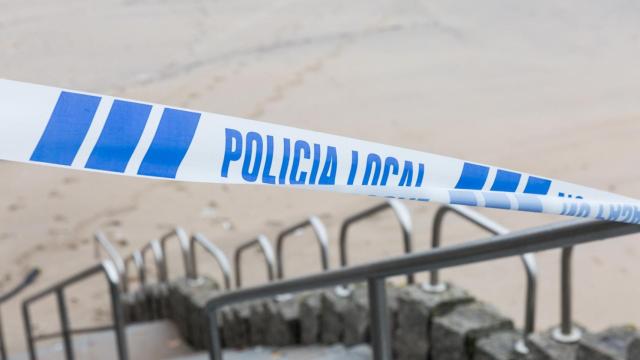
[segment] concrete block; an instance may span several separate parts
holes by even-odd
[[[249,302],[235,304],[222,308],[220,312],[222,319],[222,335],[224,344],[230,348],[244,348],[251,345],[251,337],[249,323],[250,316],[253,303]]]
[[[627,352],[626,357],[627,360],[633,360],[640,359],[640,339],[636,336],[630,343],[627,348]]]
[[[120,295],[120,297],[123,309],[125,323],[129,324],[134,323],[138,321],[137,314],[137,307],[136,296],[134,292],[127,292],[129,293],[124,293]]]
[[[300,340],[301,344],[306,345],[316,344],[320,342],[321,326],[321,315],[322,307],[321,301],[322,293],[325,291],[333,291],[331,290],[324,290],[324,291],[316,291],[302,294],[299,299],[300,305],[299,313],[300,321]]]
[[[321,343],[328,344],[342,343],[346,346],[365,342],[367,334],[369,321],[368,313],[368,308],[367,289],[365,284],[356,284],[349,296],[338,296],[334,290],[328,290],[322,293],[321,300],[321,321],[320,325],[321,331]]]
[[[149,321],[151,318],[152,311],[149,306],[145,289],[141,288],[134,293],[135,300],[136,306],[136,316],[139,322]]]
[[[533,334],[528,337],[527,345],[532,355],[535,359],[546,360],[575,360],[578,346],[578,343],[561,343],[554,340],[551,335],[555,327],[542,332]],[[584,328],[580,327],[581,330],[584,336],[588,336],[588,332]]]
[[[342,341],[344,330],[344,314],[350,305],[350,297],[343,297],[339,296],[331,289],[322,293],[321,300],[321,312],[320,327],[321,331],[320,338],[322,343],[327,344],[334,344]]]
[[[142,289],[144,290],[147,309],[146,314],[146,320],[155,320],[169,318],[169,314],[171,310],[169,302],[169,287],[167,284],[157,283],[147,285]]]
[[[188,330],[186,340],[194,349],[207,349],[209,342],[209,319],[206,306],[209,301],[220,293],[219,290],[211,288],[207,286],[202,286],[193,292],[189,300],[188,310],[187,312],[189,317],[188,324]],[[218,314],[219,321],[221,319],[220,313]],[[222,324],[221,320],[218,325]]]
[[[343,313],[343,319],[344,329],[342,341],[345,346],[351,346],[367,342],[369,334],[370,316],[367,286],[357,286],[354,290],[349,300],[350,300]]]
[[[518,353],[514,350],[515,343],[521,339],[523,335],[519,332],[514,330],[495,332],[477,341],[473,355],[473,360],[535,360],[531,355],[525,355]]]
[[[273,303],[273,309],[267,321],[267,332],[265,338],[265,345],[270,346],[281,347],[286,346],[295,345],[300,343],[300,306],[302,295],[294,295],[293,297],[280,301],[276,299]]]
[[[249,307],[248,329],[249,329],[249,343],[254,346],[261,345],[266,345],[267,343],[268,326],[270,319],[277,315],[277,309],[273,299],[268,299],[264,300],[257,300],[252,302]]]
[[[472,302],[474,298],[465,291],[449,284],[447,290],[440,293],[425,292],[419,285],[403,287],[397,290],[397,305],[396,328],[393,340],[393,345],[396,358],[400,360],[421,359],[426,359],[429,352],[430,322],[433,314],[446,314],[458,305]]]
[[[482,303],[477,302],[458,306],[447,314],[435,316],[432,321],[431,352],[433,360],[467,360],[472,359],[476,342],[481,339],[497,331],[513,329],[513,324],[511,320],[502,315],[492,306]]]
[[[205,277],[201,277],[198,281],[194,281],[184,278],[180,278],[172,281],[168,289],[168,296],[167,305],[170,309],[170,317],[173,321],[182,335],[188,342],[192,342],[192,336],[193,332],[191,324],[194,308],[192,302],[192,298],[218,290],[218,284],[212,279]]]
[[[629,351],[634,349],[630,346],[635,342],[640,342],[640,335],[635,327],[631,326],[615,326],[596,334],[585,334],[579,342],[576,352],[576,360],[627,360]],[[640,357],[635,358],[640,360]]]
[[[368,290],[366,284],[356,284],[349,296],[343,297],[336,295],[334,290],[324,290],[321,296],[320,337],[321,342],[325,344],[332,344],[340,342],[347,346],[363,343],[368,341],[370,324],[370,316],[368,296]],[[387,284],[387,306],[390,312],[390,322],[392,334],[395,322],[395,315],[397,308],[397,289],[390,284]]]

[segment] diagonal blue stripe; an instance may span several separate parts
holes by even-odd
[[[142,104],[119,100],[115,100],[113,104],[99,138],[86,164],[86,168],[117,172],[123,173],[129,161],[141,136],[152,108],[151,105]]]
[[[163,113],[159,125],[152,142],[142,162],[138,171],[139,175],[151,176],[169,178],[175,178],[178,168],[184,157],[190,145],[198,124],[201,114],[177,109],[166,108]]]
[[[455,188],[458,189],[481,190],[485,183],[489,172],[489,168],[485,166],[465,162],[463,168],[461,175]]]
[[[551,180],[540,178],[534,176],[530,176],[525,187],[524,192],[528,194],[547,195],[551,184]]]
[[[496,177],[490,191],[515,192],[519,184],[521,178],[521,174],[509,171],[503,170],[497,170]]]
[[[63,91],[60,95],[45,130],[32,154],[30,160],[35,161],[63,165],[71,165],[87,133],[101,99],[100,97]]]

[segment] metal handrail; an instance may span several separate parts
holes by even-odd
[[[128,276],[129,270],[129,265],[131,262],[135,266],[137,273],[139,285],[142,289],[146,284],[146,273],[145,262],[144,257],[140,251],[133,251],[131,255],[124,260],[125,275],[123,281],[127,283],[127,290],[128,288],[128,284],[129,280]]]
[[[573,324],[572,319],[572,291],[571,270],[572,264],[573,246],[563,247],[561,254],[561,279],[560,283],[561,287],[561,321],[559,326],[552,331],[552,338],[557,342],[570,344],[579,341],[582,336],[582,330]]]
[[[507,228],[499,224],[477,212],[465,207],[454,205],[444,205],[439,208],[434,216],[432,231],[432,249],[439,248],[441,241],[442,226],[445,215],[449,213],[455,214],[494,235],[503,235],[510,232]],[[514,345],[515,350],[522,354],[527,354],[529,351],[525,341],[530,334],[534,332],[535,328],[536,295],[537,291],[537,266],[534,253],[527,253],[520,256],[524,266],[527,279],[524,330],[522,336]],[[424,283],[423,287],[426,291],[437,292],[441,292],[446,289],[446,285],[439,282],[438,270],[431,270],[429,283]]]
[[[166,263],[165,254],[160,241],[158,240],[152,240],[143,247],[140,251],[140,256],[141,254],[143,264],[145,263],[145,256],[148,251],[152,251],[154,257],[154,261],[156,268],[157,274],[157,278],[158,282],[162,283],[166,283],[168,281],[168,277]],[[146,267],[143,265],[143,268],[145,273],[144,277],[146,282]]]
[[[23,301],[22,306],[22,313],[24,322],[29,355],[31,360],[37,359],[35,343],[38,339],[33,335],[33,330],[29,311],[29,307],[35,302],[49,295],[55,294],[57,301],[58,311],[60,318],[61,330],[60,337],[62,335],[65,354],[66,359],[70,360],[74,358],[73,345],[71,336],[73,332],[70,326],[64,291],[66,287],[70,286],[96,274],[103,273],[107,280],[110,294],[113,322],[112,328],[114,329],[115,334],[118,359],[124,360],[128,359],[128,355],[126,339],[123,309],[120,296],[120,275],[115,265],[110,261],[106,260],[102,262],[76,274],[35,294]],[[51,336],[54,334],[47,334]]]
[[[34,268],[25,276],[21,282],[8,291],[0,295],[0,304],[4,303],[15,296],[22,291],[36,280],[40,273],[40,268]],[[8,359],[7,350],[4,340],[3,328],[1,314],[0,315],[0,360],[4,360]]]
[[[159,240],[163,254],[166,254],[166,244],[169,240],[173,238],[177,238],[180,245],[181,253],[183,260],[183,264],[185,272],[185,276],[189,279],[195,279],[196,276],[193,273],[193,266],[191,263],[191,251],[189,243],[189,237],[186,231],[179,227],[174,228],[174,229],[162,236],[161,236]],[[168,276],[167,257],[163,255],[164,259],[163,261],[164,273]]]
[[[236,288],[241,288],[241,256],[244,251],[254,246],[258,246],[261,248],[267,267],[267,273],[269,282],[273,281],[275,277],[275,259],[273,249],[267,237],[261,234],[255,238],[242,244],[235,250],[234,257],[236,280]]]
[[[128,283],[126,280],[126,267],[122,257],[118,252],[106,235],[101,231],[97,231],[94,235],[95,253],[95,257],[100,259],[100,248],[102,248],[106,253],[115,266],[118,273],[120,277],[120,286],[122,287],[122,291],[127,292],[128,290]]]
[[[400,225],[402,231],[404,248],[404,253],[408,254],[412,252],[412,225],[410,212],[399,200],[391,199],[385,202],[363,211],[349,217],[343,221],[340,231],[340,263],[342,267],[348,266],[347,245],[347,232],[349,227],[355,223],[372,216],[387,209],[391,209],[396,217]],[[414,275],[411,273],[407,275],[407,282],[412,285],[415,281]]]
[[[209,254],[215,259],[223,275],[225,287],[226,290],[230,290],[232,281],[231,278],[231,268],[227,258],[223,251],[207,239],[204,235],[197,233],[191,237],[190,242],[191,256],[192,274],[196,277],[198,277],[197,264],[194,245],[198,244]]]
[[[319,246],[320,252],[322,270],[325,271],[329,268],[329,241],[326,228],[319,218],[315,216],[312,216],[306,220],[285,229],[278,235],[276,242],[277,277],[280,279],[284,278],[283,259],[283,248],[284,240],[291,235],[295,234],[299,230],[308,227],[312,228]]]
[[[210,360],[222,360],[222,350],[219,335],[217,312],[220,308],[234,303],[275,296],[279,294],[323,288],[367,280],[369,285],[369,301],[371,312],[371,339],[375,360],[386,360],[391,359],[390,337],[388,323],[388,314],[385,306],[383,278],[421,271],[428,271],[552,249],[566,247],[608,238],[626,235],[640,232],[640,225],[579,219],[572,221],[531,228],[483,239],[431,250],[418,252],[374,262],[321,273],[228,292],[219,295],[208,302],[207,306],[210,334]]]

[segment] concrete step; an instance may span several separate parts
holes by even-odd
[[[155,359],[197,360],[208,359],[208,353],[201,351],[196,351],[191,348],[182,340],[176,327],[169,320],[153,321],[127,326],[127,336],[130,358],[136,360]],[[334,346],[321,346],[277,348],[257,348],[242,350],[225,350],[224,355],[225,360],[257,360],[278,359],[301,360],[332,360],[336,359],[355,360],[367,360],[372,358],[370,349],[368,345],[361,345],[348,348],[341,345]],[[112,360],[116,358],[114,334],[110,331],[73,335],[74,354],[76,359],[105,360]],[[40,359],[63,360],[65,356],[61,339],[54,341],[38,343],[37,352]],[[28,360],[28,354],[23,353],[10,356],[10,360]]]

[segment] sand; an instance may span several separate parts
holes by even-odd
[[[626,1],[585,1],[517,3],[506,1],[403,1],[124,1],[116,2],[67,0],[63,2],[0,0],[0,77],[97,92],[261,120],[433,152],[535,173],[640,198],[640,173],[637,169],[637,140],[640,129],[640,5]],[[122,254],[127,254],[176,225],[206,235],[230,255],[237,245],[261,232],[273,238],[281,228],[315,213],[328,224],[332,242],[332,266],[337,266],[337,237],[341,219],[380,200],[363,197],[252,186],[223,186],[134,179],[2,162],[0,168],[0,289],[7,289],[31,266],[41,266],[44,275],[23,297],[96,262],[91,236],[101,228],[113,238]],[[575,253],[575,319],[596,330],[614,323],[640,323],[639,236],[579,246]],[[524,272],[517,258],[445,270],[440,276],[472,290],[478,297],[494,302],[502,311],[518,320],[523,318]],[[352,261],[356,263],[401,253],[398,227],[388,214],[353,229]],[[559,321],[559,251],[538,253],[539,273],[538,328],[545,328]],[[109,322],[103,280],[98,278],[88,284],[72,288],[68,294],[74,327]],[[310,234],[305,234],[287,250],[287,275],[315,272],[319,263]],[[19,298],[1,306],[10,351],[25,349]],[[565,220],[552,216],[480,210],[511,229]],[[407,203],[414,215],[416,249],[429,248],[430,220],[436,205]],[[449,219],[443,242],[453,244],[486,236],[479,230]],[[39,330],[56,330],[58,323],[53,300],[37,306],[35,319]],[[264,282],[264,268],[255,252],[245,263],[246,284]],[[179,255],[174,243],[170,257],[172,276],[179,276]],[[203,272],[218,276],[211,262],[202,261]]]

